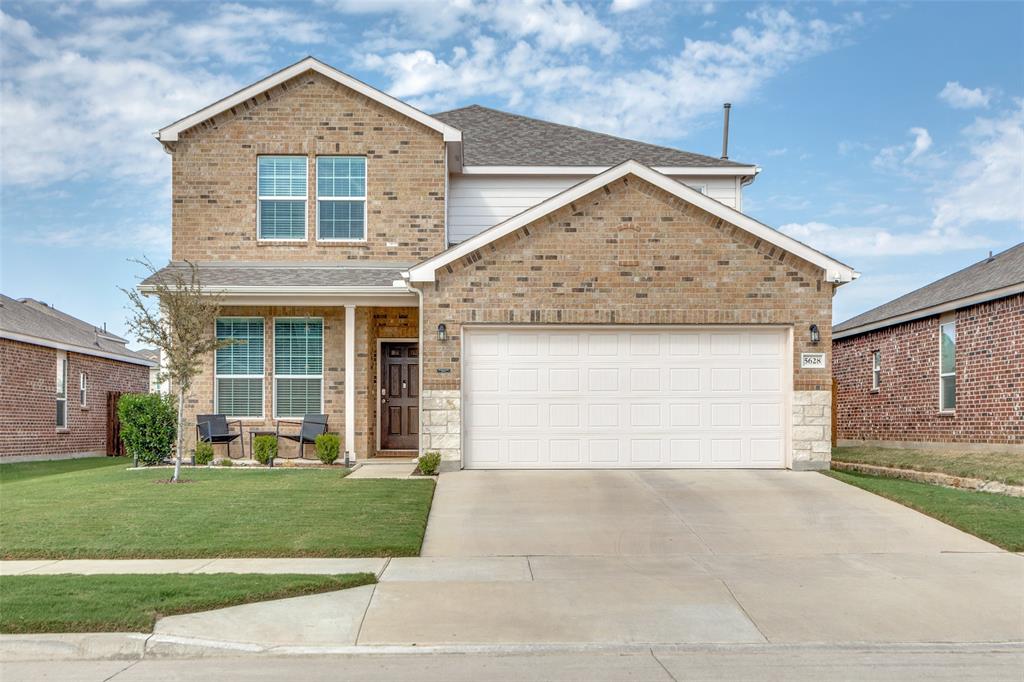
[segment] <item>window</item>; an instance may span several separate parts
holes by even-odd
[[[341,156],[317,157],[317,239],[327,241],[361,241],[366,238],[366,161],[365,157]]]
[[[65,351],[57,351],[56,374],[56,428],[67,428],[67,387],[68,365],[67,355]]]
[[[956,343],[956,324],[954,320],[940,325],[940,366],[939,370],[940,382],[940,411],[955,411],[956,399],[955,363]]]
[[[87,407],[87,391],[88,375],[84,372],[80,374],[80,405],[83,409]]]
[[[282,318],[275,320],[274,340],[275,394],[275,417],[300,417],[307,413],[322,413],[323,345],[323,321],[318,318]]]
[[[880,351],[874,351],[872,355],[872,390],[880,390],[881,372],[881,355]]]
[[[215,411],[236,418],[259,418],[263,416],[264,389],[264,321],[258,317],[230,317],[217,319],[216,332],[218,340],[235,340],[233,344],[217,349],[215,361]]]
[[[306,240],[306,235],[308,159],[304,156],[260,156],[258,160],[258,238],[262,240]]]

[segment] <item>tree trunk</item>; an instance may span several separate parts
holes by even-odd
[[[174,472],[172,480],[175,483],[179,481],[180,470],[182,459],[184,433],[183,424],[185,391],[184,386],[180,386],[178,394],[177,438],[176,454]]]

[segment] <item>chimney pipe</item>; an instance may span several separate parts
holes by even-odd
[[[731,104],[729,103],[724,103],[723,107],[724,111],[724,118],[723,139],[721,160],[728,160],[729,123]]]

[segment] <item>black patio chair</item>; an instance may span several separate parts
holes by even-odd
[[[280,431],[281,421],[277,421],[278,438],[282,438],[299,443],[299,454],[298,458],[304,458],[304,444],[315,443],[316,437],[327,432],[328,418],[326,414],[304,414],[298,433],[283,433]]]
[[[196,428],[197,436],[197,441],[206,442],[213,444],[226,444],[228,457],[231,458],[231,443],[236,439],[240,440],[243,459],[245,456],[244,439],[241,439],[242,433],[242,424],[240,420],[234,420],[230,423],[239,425],[237,431],[229,430],[229,423],[225,415],[221,414],[214,414],[210,415],[198,415]]]

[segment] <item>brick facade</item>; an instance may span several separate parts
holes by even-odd
[[[436,282],[424,285],[424,329],[431,330],[445,322],[450,341],[424,344],[424,392],[434,391],[440,406],[460,384],[460,329],[468,323],[579,324],[793,325],[794,331],[794,390],[812,392],[827,391],[830,385],[829,362],[824,369],[800,369],[800,352],[821,352],[829,347],[833,288],[819,269],[633,176],[626,176],[438,271]],[[807,448],[794,449],[794,457],[827,464],[828,452],[813,452],[810,442]],[[821,346],[810,345],[808,329],[813,322],[820,328]],[[815,449],[830,437],[827,415]],[[454,447],[445,449],[451,458],[457,453]]]
[[[958,310],[955,314],[957,334],[956,365],[956,409],[954,413],[939,412],[939,316],[930,317],[837,340],[833,344],[834,374],[838,385],[837,436],[841,441],[889,441],[923,443],[989,443],[1024,446],[1024,295],[1018,295]],[[872,392],[872,352],[881,351],[881,389]]]
[[[147,392],[149,382],[149,367],[68,351],[68,428],[56,429],[56,377],[57,349],[0,338],[0,457],[40,456],[45,457],[86,453],[104,454],[106,450],[107,392]],[[79,375],[84,372],[88,377],[87,405],[83,408],[79,399]]]
[[[417,262],[445,248],[444,208],[446,180],[445,147],[440,134],[311,70],[184,132],[174,144],[172,170],[172,259],[201,261],[331,261],[348,260]],[[266,154],[307,155],[310,159],[308,182],[307,241],[297,243],[257,242],[257,156]],[[367,239],[365,243],[325,243],[316,241],[316,155],[361,155],[367,157]]]

